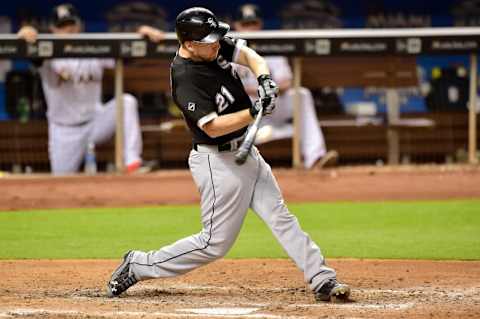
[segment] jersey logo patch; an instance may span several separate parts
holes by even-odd
[[[196,107],[196,104],[192,102],[189,102],[188,105],[188,110],[192,112],[194,112]]]

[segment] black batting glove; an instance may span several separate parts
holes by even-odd
[[[270,99],[271,98],[263,98],[265,99],[260,99],[255,101],[250,108],[250,113],[253,119],[259,113],[261,109],[263,115],[268,115],[272,113],[275,107],[275,101]]]
[[[271,98],[269,99],[274,100],[278,95],[279,90],[277,84],[272,80],[271,76],[267,74],[263,74],[258,77],[258,82],[259,86],[257,92],[260,100],[267,98]]]
[[[251,106],[249,110],[252,118],[255,118],[258,113],[262,110],[262,102],[261,104],[260,100],[256,100]]]
[[[264,115],[272,113],[275,107],[276,98],[277,98],[279,90],[275,82],[272,80],[269,74],[259,75],[258,80],[259,86],[257,92],[258,92],[259,100],[263,106],[263,110]]]

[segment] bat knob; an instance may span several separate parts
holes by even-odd
[[[247,158],[248,154],[248,149],[247,151],[243,150],[239,150],[235,155],[235,160],[236,164],[240,165],[244,164]]]

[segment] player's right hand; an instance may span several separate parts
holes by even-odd
[[[37,40],[38,34],[38,32],[34,27],[30,26],[26,25],[28,26],[24,26],[17,32],[17,36],[22,39],[29,43],[33,43]]]
[[[259,101],[262,105],[263,111],[263,115],[268,115],[272,113],[275,108],[276,104],[276,97],[265,97],[267,98],[259,99]]]

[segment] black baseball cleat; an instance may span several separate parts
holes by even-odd
[[[113,273],[110,280],[107,284],[107,297],[115,297],[121,294],[136,283],[138,282],[137,278],[132,274],[130,272],[130,263],[133,255],[133,251],[128,251],[123,258],[123,262],[119,266]]]
[[[319,290],[315,292],[315,297],[316,301],[326,301],[326,302],[330,301],[334,302],[339,301],[348,301],[350,294],[350,288],[348,285],[340,283],[335,279],[330,279],[324,283]]]

